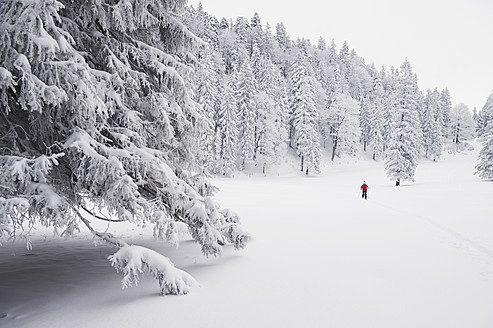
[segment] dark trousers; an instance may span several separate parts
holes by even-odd
[[[362,198],[367,199],[367,190],[363,190],[362,193]]]

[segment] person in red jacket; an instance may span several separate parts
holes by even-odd
[[[366,184],[365,180],[360,188],[362,191],[362,198],[367,199],[367,191],[369,188],[370,187]]]

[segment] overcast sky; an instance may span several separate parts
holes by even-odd
[[[220,19],[223,17],[235,19],[238,15],[250,19],[256,11],[260,15],[262,26],[269,22],[274,32],[277,22],[283,22],[291,38],[305,37],[315,45],[321,35],[329,43],[333,38],[339,49],[344,41],[369,63],[374,62],[376,66],[398,67],[407,56],[418,76],[418,83],[422,90],[447,87],[450,91],[454,105],[463,102],[471,109],[482,109],[488,96],[493,92],[493,0],[351,0],[325,1],[305,0],[301,1],[279,0],[188,0],[195,8],[200,1],[206,11]]]

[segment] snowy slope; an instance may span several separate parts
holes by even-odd
[[[198,246],[185,236],[179,249],[172,249],[151,238],[152,231],[118,226],[119,230],[135,244],[150,246],[166,255],[180,268],[192,274],[201,285],[185,296],[158,296],[158,285],[150,276],[134,288],[121,290],[120,278],[105,258],[116,251],[108,246],[92,246],[84,234],[70,241],[38,239],[30,252],[19,244],[0,248],[0,327],[6,327],[254,327],[373,327],[492,328],[493,321],[493,183],[481,181],[473,175],[478,146],[473,152],[445,156],[441,162],[423,161],[418,168],[415,182],[396,187],[386,177],[381,164],[369,161],[325,166],[322,176],[308,177],[295,174],[265,178],[215,179],[222,191],[217,195],[223,206],[230,207],[242,215],[243,224],[255,238],[245,250],[238,252],[228,248],[220,258],[203,258]],[[361,199],[358,189],[364,179],[370,186],[368,201]]]

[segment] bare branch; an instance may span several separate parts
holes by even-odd
[[[96,215],[89,210],[87,209],[83,206],[80,207],[87,212],[89,214],[95,218],[97,218],[97,219],[109,222],[123,222],[126,221],[121,219],[115,220],[111,219]]]
[[[85,218],[77,209],[73,207],[74,212],[78,215],[79,219],[83,222],[93,235],[109,243],[117,246],[120,247],[128,246],[128,243],[127,243],[121,239],[114,237],[112,234],[99,232],[95,230],[92,227],[90,221]]]

